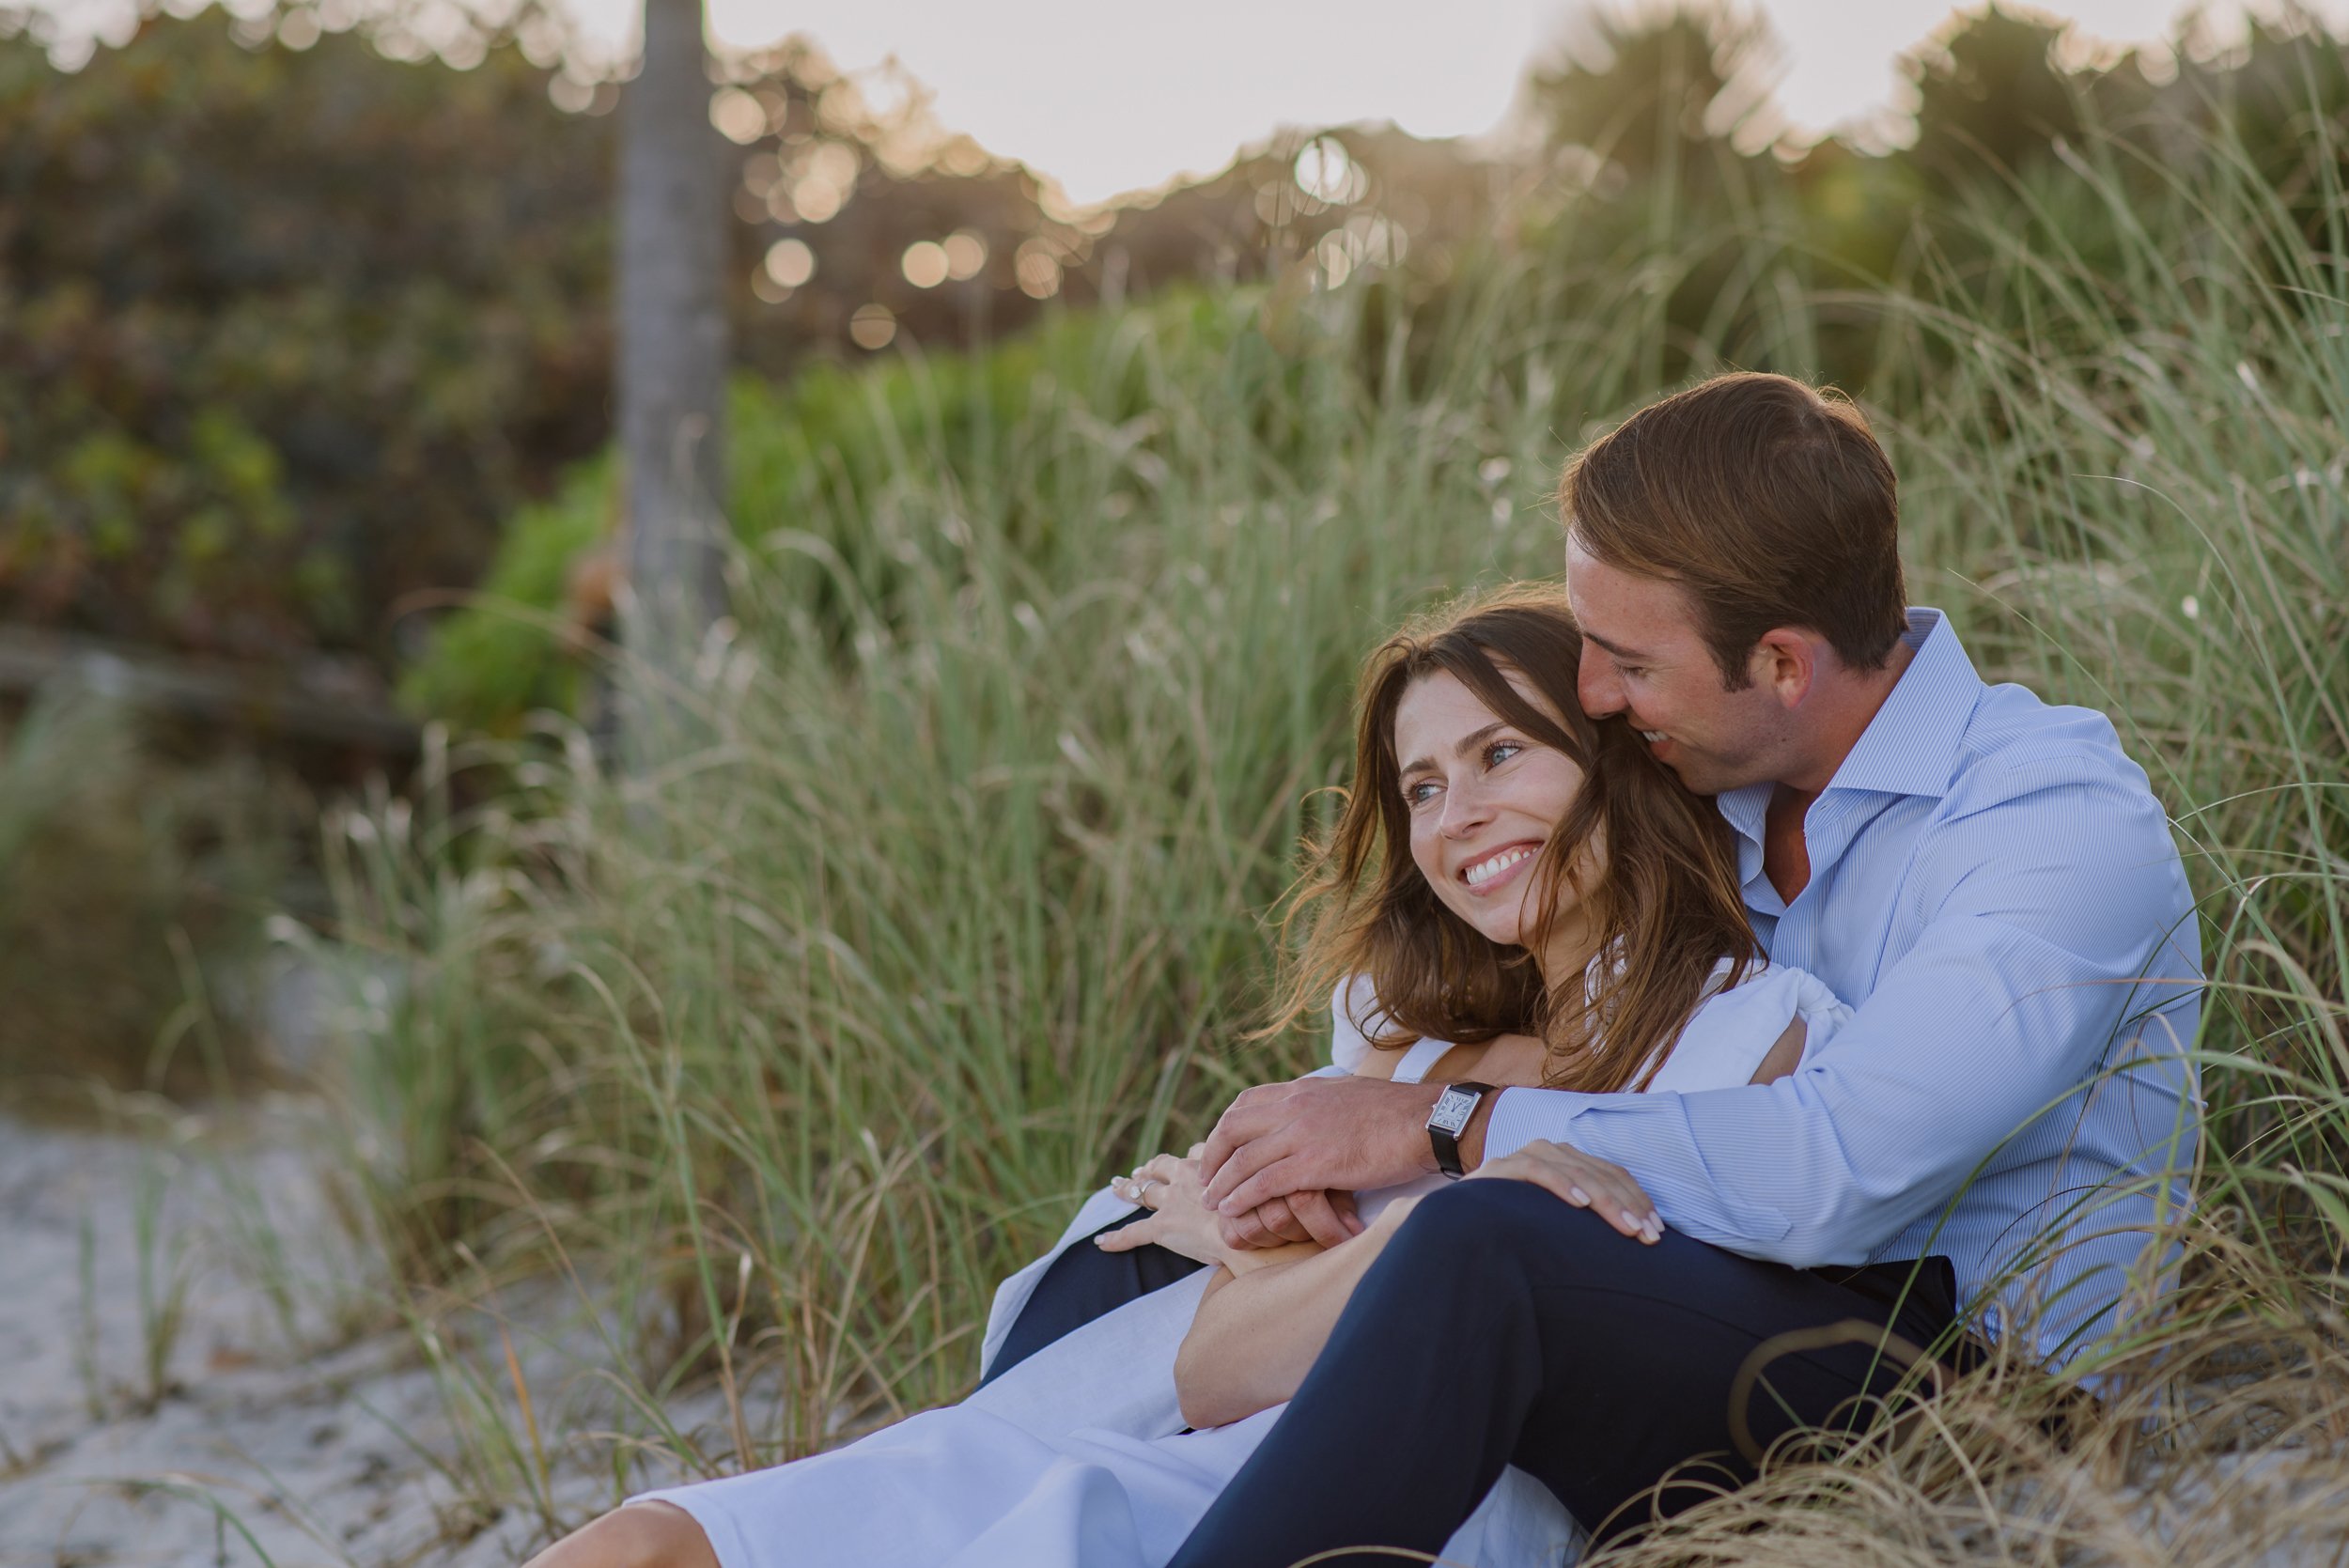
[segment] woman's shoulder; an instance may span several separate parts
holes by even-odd
[[[1807,1059],[1849,1016],[1849,1010],[1812,974],[1792,968],[1757,962],[1739,975],[1726,959],[1715,970],[1703,995],[1647,1087],[1650,1092],[1688,1093],[1742,1085],[1750,1082],[1796,1019],[1803,1021],[1802,1059]]]
[[[1381,1007],[1370,974],[1359,972],[1343,977],[1332,989],[1330,1005],[1331,1018],[1330,1059],[1333,1065],[1348,1073],[1361,1073],[1379,1054],[1371,1044],[1371,1037],[1393,1027]]]
[[[1853,1012],[1818,976],[1803,969],[1759,959],[1732,982],[1734,965],[1725,958],[1718,964],[1689,1025],[1693,1029],[1702,1023],[1744,1033],[1767,1026],[1774,1018],[1777,1031],[1799,1017],[1807,1028],[1806,1058],[1850,1017]]]
[[[1448,1043],[1426,1038],[1417,1039],[1409,1049],[1377,1048],[1372,1040],[1404,1032],[1383,1007],[1370,974],[1357,971],[1338,983],[1332,989],[1330,1062],[1335,1068],[1355,1076],[1416,1080],[1451,1047]]]

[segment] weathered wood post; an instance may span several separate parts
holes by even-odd
[[[701,0],[645,0],[642,66],[622,99],[617,287],[618,395],[628,534],[628,590],[622,597],[622,639],[632,667],[623,684],[621,753],[629,768],[639,772],[673,754],[692,732],[672,722],[686,714],[671,683],[690,674],[694,655],[725,610],[723,547],[726,492],[725,383],[730,348],[723,286],[727,233],[727,171],[709,115],[711,91]]]

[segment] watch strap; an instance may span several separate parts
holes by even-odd
[[[1481,1082],[1464,1081],[1446,1085],[1425,1125],[1439,1169],[1447,1177],[1458,1178],[1465,1174],[1457,1136],[1464,1131],[1485,1096],[1496,1092],[1494,1086]],[[1460,1095],[1467,1095],[1466,1109],[1460,1109]],[[1455,1116],[1444,1115],[1448,1107],[1455,1111]]]

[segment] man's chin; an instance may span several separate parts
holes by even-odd
[[[1668,761],[1664,764],[1691,794],[1709,797],[1740,787],[1748,781],[1733,776],[1733,770],[1725,768],[1715,758],[1684,755]]]

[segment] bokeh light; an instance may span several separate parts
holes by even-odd
[[[1016,254],[1015,273],[1019,288],[1030,296],[1040,300],[1050,298],[1058,293],[1061,284],[1061,265],[1050,248],[1039,241],[1032,239],[1022,243]]]
[[[1407,234],[1400,226],[1385,216],[1360,212],[1344,225],[1323,235],[1314,249],[1321,285],[1336,288],[1359,269],[1393,267],[1401,262],[1409,247]]]
[[[862,166],[857,153],[849,144],[837,141],[823,141],[795,156],[789,170],[788,202],[799,219],[821,225],[836,215],[854,192]]]
[[[1299,189],[1317,202],[1340,207],[1361,200],[1368,189],[1368,176],[1336,137],[1321,136],[1307,144],[1298,154],[1293,173]]]
[[[815,275],[816,258],[812,250],[805,242],[797,239],[784,239],[770,247],[765,258],[764,271],[775,283],[786,288],[802,287]]]
[[[727,87],[714,95],[710,102],[709,115],[712,125],[730,140],[739,145],[748,145],[759,139],[768,130],[767,110],[754,95],[739,87]]]
[[[989,252],[984,236],[969,230],[959,230],[946,238],[942,247],[947,262],[949,276],[957,281],[967,280],[977,275],[985,266]]]
[[[922,241],[910,245],[902,255],[901,270],[908,282],[920,288],[932,288],[946,281],[950,274],[950,260],[945,247],[937,241]]]
[[[893,341],[897,332],[896,317],[887,306],[876,302],[859,306],[850,318],[848,330],[852,341],[864,349],[877,350],[886,347]]]

